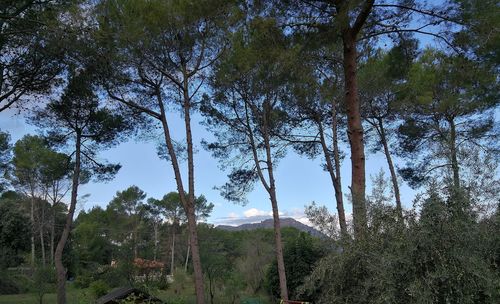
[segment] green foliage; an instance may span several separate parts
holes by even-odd
[[[98,298],[106,294],[107,294],[110,289],[109,285],[104,281],[102,280],[95,280],[97,281],[93,281],[89,286],[89,288],[95,297]]]
[[[45,294],[53,290],[55,286],[55,276],[56,278],[54,267],[40,266],[36,268],[33,277],[33,288],[36,292],[39,298],[39,302],[43,304],[43,298]]]
[[[305,279],[313,270],[317,261],[324,255],[324,249],[320,247],[318,242],[316,242],[314,238],[303,232],[301,232],[293,238],[285,241],[284,252],[283,256],[285,264],[285,270],[287,277],[287,285],[291,299],[298,299],[299,295],[297,291],[298,287],[302,285]],[[279,298],[280,294],[279,280],[277,267],[277,263],[275,260],[269,267],[266,276],[266,284],[269,291],[274,297]]]
[[[58,14],[64,6],[65,0],[40,1],[27,1],[5,0],[0,5],[0,17],[2,29],[0,33],[0,85],[0,112],[17,104],[22,107],[27,100],[27,96],[38,94],[46,94],[51,91],[52,85],[56,83],[55,77],[61,72],[63,66],[62,57],[63,52],[60,44],[62,33],[58,31],[59,23]]]
[[[50,101],[43,109],[37,110],[31,117],[31,122],[40,127],[45,131],[47,139],[54,145],[68,145],[71,152],[76,150],[74,144],[79,143],[85,147],[81,148],[82,159],[79,179],[80,183],[87,182],[91,176],[99,180],[110,180],[117,172],[122,167],[118,164],[109,164],[96,161],[97,151],[118,144],[123,135],[132,128],[131,124],[121,115],[108,107],[98,98],[95,86],[96,76],[92,67],[85,67],[78,71],[71,71],[67,85],[59,99]]]
[[[4,132],[0,130],[0,192],[4,192],[6,185],[5,175],[7,172],[8,167],[11,156],[11,150],[12,148],[10,142],[10,135],[6,132]]]
[[[5,192],[0,199],[0,269],[4,269],[8,267],[18,266],[23,260],[22,254],[29,249],[29,238],[31,234],[31,224],[29,220],[17,206],[18,200],[12,200],[7,198],[9,193]]]
[[[321,261],[301,289],[301,293],[306,297],[310,297],[316,303],[402,303],[497,303],[500,296],[498,288],[500,277],[491,262],[494,255],[484,254],[491,251],[485,248],[494,242],[491,238],[495,229],[482,221],[478,222],[476,217],[465,202],[458,202],[464,198],[440,198],[432,189],[426,199],[422,201],[420,216],[411,215],[406,218],[407,225],[401,230],[393,209],[377,206],[371,206],[371,210],[370,233],[365,242],[345,243],[341,252],[331,253]]]
[[[472,53],[475,58],[484,62],[487,66],[493,70],[498,70],[500,59],[498,50],[500,47],[500,36],[497,30],[493,30],[500,26],[500,9],[496,0],[451,0],[456,6],[455,17],[462,22],[463,26],[461,31],[455,34],[454,39],[454,43],[463,50],[470,54]]]
[[[0,274],[0,295],[18,294],[28,292],[31,284],[31,281],[26,277],[22,278],[19,276],[12,275],[3,270]]]

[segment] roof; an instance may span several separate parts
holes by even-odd
[[[148,260],[140,258],[135,258],[133,263],[135,264],[133,265],[139,268],[147,268],[156,269],[160,268],[160,269],[165,267],[165,264],[161,262],[158,261]]]
[[[159,299],[154,297],[136,288],[130,287],[122,287],[115,289],[109,293],[100,298],[96,300],[96,304],[117,304],[119,300],[125,299],[130,295],[134,295],[138,297],[138,300],[148,300],[147,304],[148,303],[164,303]],[[136,302],[137,303],[143,303],[141,302]]]

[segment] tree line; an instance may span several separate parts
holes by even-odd
[[[291,150],[308,157],[321,159],[332,183],[342,246],[368,252],[364,246],[375,232],[386,233],[385,228],[377,228],[376,212],[385,204],[374,204],[366,192],[366,154],[381,151],[386,159],[395,206],[395,224],[399,234],[425,224],[424,207],[420,210],[420,219],[404,208],[401,196],[401,178],[416,189],[426,189],[429,204],[445,205],[453,223],[467,219],[478,225],[485,208],[498,205],[498,133],[495,115],[498,104],[498,29],[497,6],[494,1],[452,0],[434,5],[408,1],[219,1],[48,1],[8,1],[1,6],[0,110],[16,107],[24,112],[30,122],[39,127],[42,137],[27,141],[27,146],[41,140],[57,151],[47,163],[34,164],[17,156],[15,143],[10,182],[31,197],[30,220],[35,223],[35,197],[47,196],[54,206],[61,201],[60,191],[71,193],[65,223],[54,252],[58,281],[58,303],[65,303],[66,268],[61,257],[72,229],[79,185],[91,179],[102,180],[111,179],[121,166],[99,160],[98,153],[142,132],[157,131],[163,140],[157,152],[172,165],[179,199],[185,213],[198,303],[205,303],[204,277],[197,230],[195,183],[195,152],[193,138],[193,115],[201,112],[203,125],[214,134],[214,141],[202,143],[229,173],[228,182],[220,187],[221,195],[229,200],[244,204],[246,194],[258,183],[269,195],[273,215],[276,262],[281,298],[288,301],[287,274],[283,251],[275,173],[279,161]],[[172,135],[171,113],[178,113],[184,124],[184,140],[178,141]],[[351,181],[346,194],[340,169],[345,157],[350,157]],[[352,222],[345,212],[345,195],[352,204]],[[419,45],[424,36],[436,39],[435,46]],[[2,150],[9,151],[8,136],[2,133]],[[41,183],[31,178],[43,179],[44,169],[55,175]],[[32,225],[31,245],[34,249],[35,233],[43,230]],[[9,153],[3,153],[2,167],[8,164]],[[379,192],[374,197],[384,203],[384,195]],[[56,163],[65,168],[44,168]]]

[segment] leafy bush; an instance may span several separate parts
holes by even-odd
[[[92,292],[96,298],[100,297],[108,293],[108,292],[110,288],[108,284],[104,281],[102,280],[98,280],[93,282],[92,282],[89,287],[89,288]]]
[[[79,275],[78,275],[75,280],[74,283],[75,287],[83,289],[86,288],[88,288],[93,281],[94,281],[94,277],[89,273],[83,273]]]
[[[428,303],[500,303],[500,274],[492,263],[494,252],[485,248],[492,247],[490,240],[496,239],[495,225],[487,226],[484,222],[495,222],[490,219],[477,220],[477,216],[468,208],[468,204],[456,201],[464,198],[443,200],[439,196],[431,194],[422,204],[419,216],[406,216],[406,226],[398,223],[392,211],[387,209],[372,210],[369,233],[364,240],[344,244],[343,252],[333,252],[321,261],[301,289],[301,294],[318,304],[327,303],[407,303],[411,304]]]
[[[18,285],[11,277],[4,275],[0,275],[0,295],[12,294],[16,294],[21,293],[20,287]]]
[[[306,233],[300,232],[295,238],[290,240],[285,244],[283,256],[285,264],[285,270],[287,278],[287,285],[290,297],[291,298],[297,298],[296,289],[303,284],[304,280],[313,270],[315,264],[324,254],[322,248],[315,244],[314,239]],[[271,265],[270,265],[266,274],[266,279],[265,284],[270,293],[276,298],[280,298],[280,291],[278,269],[276,259]]]
[[[32,287],[33,283],[32,279],[22,274],[10,273],[6,271],[0,273],[0,295],[11,294],[17,294],[29,292]]]
[[[112,267],[108,267],[103,273],[99,275],[99,278],[107,282],[110,287],[118,287],[126,285],[130,285],[132,283],[130,265],[126,263],[121,264],[120,262],[116,268]]]
[[[42,303],[44,295],[54,289],[55,285],[55,269],[49,266],[40,266],[35,269],[33,280],[33,284],[34,290],[37,294],[39,298],[39,302]]]

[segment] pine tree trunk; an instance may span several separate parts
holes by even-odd
[[[44,215],[44,209],[43,202],[41,202],[41,213],[39,221],[39,232],[40,242],[40,246],[42,257],[42,264],[45,268],[46,262],[46,254],[45,250],[44,233],[44,225],[43,225],[45,213]]]
[[[195,200],[194,167],[194,152],[191,128],[191,121],[190,117],[191,111],[191,107],[188,82],[187,68],[183,67],[184,74],[183,91],[184,104],[183,105],[187,147],[188,165],[188,202],[183,206],[187,206],[186,211],[188,222],[191,243],[192,251],[192,257],[195,280],[195,288],[197,295],[197,304],[204,303],[204,286],[201,262],[199,251],[197,230],[195,210]]]
[[[158,224],[155,219],[154,227],[153,225],[154,233],[154,255],[153,260],[156,261],[157,261],[158,243]]]
[[[338,119],[337,106],[334,100],[332,102],[332,125],[333,147],[334,158],[335,172],[336,182],[337,188],[335,188],[335,195],[337,204],[337,208],[341,230],[347,238],[348,233],[344,207],[343,201],[343,197],[341,177],[341,168],[340,155],[338,143]]]
[[[367,220],[366,215],[365,186],[366,181],[365,174],[364,134],[360,111],[360,105],[358,93],[357,76],[357,61],[356,38],[349,30],[343,34],[344,71],[345,81],[345,99],[347,114],[348,135],[349,139],[351,156],[351,166],[352,174],[351,189],[353,209],[353,215],[354,231],[356,239],[363,239],[366,231]]]
[[[186,256],[184,268],[184,271],[187,273],[188,264],[190,251],[190,240],[188,236],[188,243]]]
[[[172,239],[171,256],[171,275],[175,274],[174,273],[175,254],[175,222],[174,225],[172,227],[173,230],[172,235]]]
[[[278,205],[276,195],[275,184],[273,172],[273,166],[268,127],[268,121],[271,109],[268,101],[264,105],[263,123],[260,127],[262,132],[266,154],[266,161],[269,183],[267,182],[260,164],[261,160],[259,158],[257,151],[258,148],[254,138],[253,128],[251,127],[249,109],[249,104],[245,103],[245,112],[246,128],[248,132],[251,149],[258,176],[263,186],[270,196],[272,208],[273,216],[275,243],[275,250],[277,262],[280,288],[280,292],[282,300],[288,300],[287,282],[283,256]],[[254,109],[254,112],[259,112]]]
[[[52,221],[51,223],[50,242],[50,257],[51,265],[54,265],[54,251],[55,233],[55,225],[56,217],[55,202],[53,205]]]
[[[34,200],[35,200],[33,191],[32,190],[31,200],[31,204],[30,219],[32,227],[31,228],[31,266],[34,267],[35,263],[35,230],[34,207],[35,203]]]
[[[343,237],[347,236],[347,227],[345,218],[345,214],[343,205],[343,201],[341,185],[337,184],[339,180],[337,175],[333,164],[331,159],[330,152],[326,143],[323,127],[321,121],[317,121],[318,127],[319,129],[320,141],[325,159],[327,168],[334,188],[336,200],[337,209],[339,218],[339,223],[341,231],[341,236]],[[334,138],[337,135],[333,134]]]
[[[458,159],[457,155],[456,138],[457,137],[456,132],[456,128],[455,123],[453,118],[449,118],[448,122],[450,126],[450,154],[453,176],[453,183],[454,191],[458,191],[460,188],[460,177]]]
[[[189,208],[192,210],[187,214],[188,220],[188,224],[190,237],[191,255],[193,267],[195,278],[195,288],[197,295],[197,303],[199,304],[204,303],[204,290],[202,269],[200,256],[199,252],[198,237],[196,227],[196,222],[194,208],[192,204]]]
[[[133,234],[134,245],[133,243],[134,249],[133,247],[134,255],[134,259],[137,259],[138,257],[138,232],[137,223],[135,223],[135,226]],[[136,214],[135,216],[137,216]]]
[[[57,304],[66,304],[66,292],[65,288],[66,278],[66,270],[63,264],[62,257],[64,248],[69,237],[70,233],[77,201],[79,181],[81,156],[80,148],[81,150],[81,133],[77,130],[76,140],[75,161],[72,184],[72,189],[70,205],[66,219],[66,222],[62,234],[55,251],[55,262],[57,277]]]
[[[403,219],[402,205],[400,195],[400,191],[396,173],[393,163],[388,144],[385,131],[384,125],[382,119],[378,117],[378,126],[379,134],[386,158],[391,176],[396,204],[396,210],[400,221],[404,220]]]
[[[176,153],[165,114],[165,111],[160,91],[157,94],[158,103],[161,113],[161,121],[164,133],[165,141],[170,159],[173,169],[177,187],[181,202],[185,209],[188,221],[188,227],[191,238],[191,246],[195,283],[195,289],[197,301],[197,304],[204,304],[205,302],[202,268],[199,254],[197,233],[196,226],[196,221],[194,212],[193,201],[186,197]],[[192,147],[190,151],[188,147],[188,161],[193,159],[192,138],[186,139],[192,143],[187,145]],[[189,170],[192,174],[194,171],[194,164],[188,164]],[[190,125],[190,116],[188,115],[185,119],[186,126]],[[194,176],[189,173],[190,184],[194,182]],[[191,132],[189,127],[189,134]]]
[[[278,206],[276,195],[274,188],[273,189],[270,194],[270,198],[272,206],[273,220],[274,228],[275,246],[277,262],[280,290],[281,299],[288,300],[287,278],[286,277],[285,265],[283,255],[283,247],[282,243],[281,230]]]
[[[268,127],[269,119],[271,109],[269,104],[265,104],[263,130],[264,143],[266,151],[266,160],[269,182],[268,193],[269,193],[272,206],[273,220],[274,224],[275,246],[278,270],[280,288],[281,298],[283,300],[288,300],[288,296],[287,281],[283,253],[283,248],[281,234],[281,230],[276,190],[275,181],[273,171],[273,165]]]

